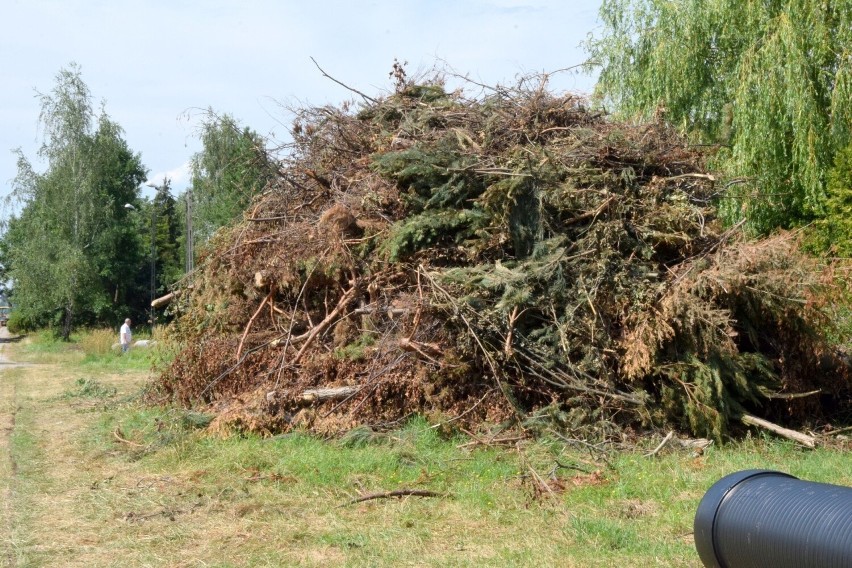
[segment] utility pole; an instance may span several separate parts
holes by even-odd
[[[153,306],[153,302],[155,298],[156,278],[156,215],[157,203],[156,198],[160,188],[154,184],[146,184],[155,190],[155,195],[151,202],[151,208],[152,212],[151,221],[150,260],[150,288],[149,319],[151,327],[151,332],[153,337],[155,321],[155,311]]]

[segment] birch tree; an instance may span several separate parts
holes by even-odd
[[[79,67],[73,64],[57,74],[55,87],[48,93],[39,95],[42,144],[37,154],[46,169],[39,173],[23,154],[18,151],[18,170],[12,198],[18,202],[21,213],[10,220],[3,242],[4,257],[12,284],[16,309],[30,325],[56,325],[66,339],[80,315],[95,320],[114,315],[115,307],[124,299],[126,286],[140,259],[138,241],[123,204],[138,197],[138,187],[145,175],[139,156],[131,153],[122,137],[122,131],[102,110],[96,116],[88,88],[82,80]]]
[[[247,127],[241,127],[235,119],[227,114],[219,116],[210,111],[200,133],[203,149],[193,156],[191,164],[192,179],[190,196],[194,227],[200,242],[207,240],[218,228],[231,223],[240,216],[255,195],[259,193],[275,173],[275,166],[270,160],[266,151],[264,140],[254,131]]]

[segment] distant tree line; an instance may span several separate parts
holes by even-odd
[[[41,106],[39,121],[42,144],[37,153],[45,171],[37,171],[32,162],[18,149],[18,171],[10,198],[16,212],[4,221],[0,247],[0,265],[13,309],[10,324],[20,329],[53,328],[66,339],[77,326],[114,325],[128,316],[139,322],[149,319],[151,296],[160,296],[185,275],[187,249],[186,226],[194,227],[200,247],[219,228],[233,222],[267,181],[271,165],[262,138],[227,115],[220,117],[210,112],[200,131],[204,149],[193,157],[190,190],[175,198],[168,178],[156,187],[153,198],[144,198],[141,191],[148,174],[139,154],[129,149],[122,128],[107,115],[102,105],[97,111],[78,65],[72,64],[58,72],[53,90],[38,95]]]

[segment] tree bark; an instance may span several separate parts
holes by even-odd
[[[170,292],[170,293],[155,299],[151,302],[151,307],[157,309],[158,309],[167,305],[173,300],[175,296],[175,292]]]
[[[310,402],[332,400],[341,400],[357,393],[362,388],[358,386],[345,386],[343,387],[330,388],[310,389],[305,391],[300,395],[300,399],[305,402]]]
[[[809,448],[814,448],[816,445],[816,439],[813,437],[794,430],[787,429],[766,420],[751,415],[743,414],[740,419],[743,423],[760,427],[768,430],[774,433],[797,442]]]

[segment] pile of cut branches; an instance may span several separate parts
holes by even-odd
[[[591,428],[614,433],[618,428],[670,424],[698,435],[720,438],[741,415],[749,412],[790,424],[818,416],[849,390],[848,372],[824,339],[827,282],[818,263],[799,254],[794,233],[754,242],[718,225],[711,202],[722,189],[705,169],[701,155],[661,124],[621,125],[587,109],[581,97],[552,95],[543,84],[527,83],[474,98],[447,92],[437,83],[403,85],[392,95],[362,103],[300,110],[292,128],[294,144],[278,175],[237,226],[217,235],[174,303],[171,336],[184,347],[156,384],[159,394],[185,405],[206,405],[218,414],[212,428],[276,432],[299,426],[330,433],[362,424],[390,425],[415,413],[466,428],[509,421],[530,427],[546,419],[566,430]]]

